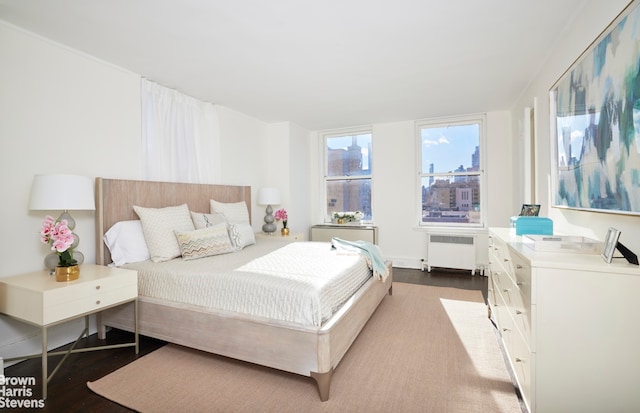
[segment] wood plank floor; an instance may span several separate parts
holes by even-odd
[[[90,391],[85,382],[96,380],[166,344],[162,341],[140,336],[140,353],[136,356],[132,348],[124,348],[71,354],[51,380],[48,387],[48,398],[40,412],[78,412],[107,413],[130,412],[130,410],[107,400]],[[434,269],[429,273],[418,270],[394,268],[394,281],[468,289],[481,290],[486,301],[487,293],[487,278],[479,275],[471,276],[469,271],[443,270]],[[40,377],[40,359],[30,359],[4,369],[6,377],[36,377],[38,384],[34,390],[33,399],[41,398]],[[78,347],[120,343],[132,341],[132,334],[117,330],[109,332],[105,341],[98,340],[95,334],[82,342]],[[33,411],[33,409],[8,408],[0,408],[0,411],[22,412]],[[59,357],[51,357],[49,363],[50,369],[54,368]]]

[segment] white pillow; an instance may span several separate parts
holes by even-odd
[[[179,245],[175,235],[175,231],[193,231],[195,227],[191,218],[189,209],[186,203],[179,206],[160,208],[148,208],[137,206],[132,207],[140,218],[146,242],[153,262],[160,262],[169,260],[180,256],[181,254]]]
[[[209,214],[194,212],[193,211],[190,213],[193,222],[196,229],[206,228],[220,223],[226,223],[226,220],[223,214]]]
[[[250,223],[249,215],[247,206],[244,201],[232,203],[224,203],[218,202],[214,200],[210,200],[210,208],[212,214],[223,214],[228,223]]]
[[[145,239],[141,223],[139,220],[131,220],[127,221],[120,221],[115,224],[104,234],[103,239],[111,254],[111,259],[116,266],[142,261],[150,259],[150,254]]]
[[[249,245],[252,245],[256,243],[255,234],[252,228],[249,223],[237,223],[233,224],[229,224],[229,235],[234,246],[236,250],[240,250]]]
[[[235,250],[230,240],[227,230],[227,223],[223,223],[212,226],[187,232],[176,231],[176,235],[183,260],[189,260],[233,252]]]

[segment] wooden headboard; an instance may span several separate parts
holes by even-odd
[[[139,219],[133,209],[134,205],[153,208],[181,205],[187,203],[191,211],[209,213],[211,199],[221,202],[236,202],[245,201],[251,218],[251,186],[243,186],[179,183],[114,179],[96,178],[96,264],[105,265],[111,263],[110,253],[103,240],[103,236],[110,227],[119,221]]]

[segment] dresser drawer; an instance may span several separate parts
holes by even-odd
[[[531,302],[531,267],[528,261],[519,256],[514,254],[512,260],[514,271],[514,280],[516,284],[521,291],[523,298],[529,306]]]
[[[513,320],[510,314],[509,305],[504,301],[504,297],[500,293],[498,289],[496,289],[495,294],[495,304],[493,308],[493,316],[497,325],[499,331],[502,336],[502,332],[511,330],[513,327]]]
[[[533,356],[528,344],[518,332],[519,331],[514,329],[509,332],[509,360],[510,362],[524,400],[530,409],[531,395]]]

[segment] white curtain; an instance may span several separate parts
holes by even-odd
[[[143,177],[145,180],[194,183],[219,183],[220,173],[220,152],[219,125],[217,113],[213,104],[200,101],[194,98],[142,78],[141,86],[142,112]]]

